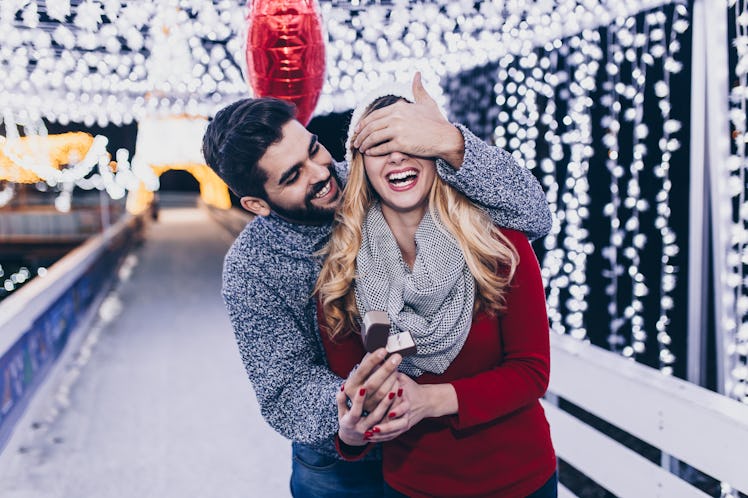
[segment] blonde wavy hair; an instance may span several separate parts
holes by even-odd
[[[429,194],[429,210],[433,217],[458,242],[470,271],[476,282],[475,311],[483,310],[494,316],[505,309],[505,293],[514,274],[519,258],[515,249],[511,243],[492,222],[488,215],[436,175]],[[337,212],[330,240],[320,254],[326,257],[316,284],[315,290],[321,303],[329,337],[333,339],[340,334],[359,330],[359,315],[355,296],[356,258],[362,242],[362,227],[368,211],[378,197],[368,180],[365,172],[363,156],[351,146],[353,152],[347,184],[343,191],[341,204]],[[367,108],[364,117],[375,110],[397,102],[402,97],[386,96],[374,100]]]

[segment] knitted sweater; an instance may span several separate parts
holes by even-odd
[[[246,226],[227,253],[224,263],[222,293],[233,326],[241,357],[253,386],[264,418],[279,433],[289,439],[310,445],[322,453],[338,456],[332,441],[338,429],[335,395],[343,380],[328,368],[317,325],[315,305],[312,293],[321,265],[320,259],[314,255],[328,240],[332,224],[306,225],[291,223],[273,214],[266,217],[257,217]],[[489,146],[458,124],[465,141],[464,161],[460,169],[456,170],[442,160],[437,160],[437,171],[444,180],[486,208],[492,219],[499,225],[525,232],[531,238],[542,236],[550,230],[551,217],[543,191],[530,172],[517,164],[510,154],[499,148]],[[346,165],[338,163],[334,166],[342,183],[347,175]]]

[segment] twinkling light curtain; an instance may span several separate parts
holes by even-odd
[[[178,115],[211,116],[224,105],[251,94],[243,76],[247,7],[246,0],[4,0],[0,5],[0,125],[9,130],[4,148],[16,141],[12,131],[19,127],[23,135],[45,135],[44,120],[100,126],[128,124],[139,119]],[[426,83],[433,83],[440,77],[497,60],[502,55],[609,22],[613,18],[669,2],[662,0],[633,0],[625,2],[605,2],[601,0],[545,0],[534,2],[514,0],[467,1],[429,0],[414,2],[399,0],[365,0],[351,1],[321,0],[320,8],[327,33],[327,80],[316,112],[345,111],[357,104],[356,97],[385,82],[409,79],[414,69],[422,69]],[[14,189],[2,187],[0,202],[7,202]],[[16,157],[26,169],[37,162],[27,157]]]
[[[726,356],[725,375],[725,394],[748,403],[748,199],[746,195],[748,160],[746,153],[746,143],[748,139],[746,132],[746,114],[748,110],[748,3],[744,0],[731,0],[728,5],[729,69],[730,92],[729,96],[731,143],[731,156],[727,165],[728,171],[726,190],[730,198],[722,200],[730,214],[726,231],[728,246],[725,262],[727,275],[725,280],[726,288],[721,289],[732,297],[724,302],[731,307],[729,315],[734,318],[726,322],[724,347]]]
[[[75,121],[91,124],[126,123],[148,114],[185,114],[209,116],[224,105],[248,94],[242,71],[247,1],[241,0],[4,0],[0,5],[0,69],[5,76],[0,81],[0,108],[19,122],[33,123],[38,116],[60,122]],[[414,68],[420,67],[429,77],[443,76],[495,61],[503,54],[609,23],[613,18],[668,3],[664,0],[632,0],[624,2],[607,2],[600,0],[544,0],[531,3],[517,0],[466,1],[430,0],[416,2],[367,0],[353,1],[321,0],[320,8],[328,36],[327,80],[317,112],[345,111],[356,105],[356,95],[389,80],[406,79]]]
[[[498,63],[449,79],[446,90],[454,117],[511,151],[542,180],[557,220],[551,233],[539,244],[552,330],[606,347],[672,374],[677,363],[683,376],[685,365],[677,359],[685,350],[685,311],[682,305],[673,318],[674,294],[685,294],[684,253],[682,248],[687,235],[673,227],[672,209],[679,204],[672,199],[673,183],[671,170],[676,168],[683,192],[687,191],[688,157],[682,145],[688,131],[682,121],[688,118],[688,75],[682,72],[684,56],[681,49],[689,25],[686,4],[676,4],[613,19],[608,26],[584,30],[573,36],[551,40],[539,47],[503,56]],[[682,220],[679,230],[687,231]],[[673,338],[673,329],[682,333]]]

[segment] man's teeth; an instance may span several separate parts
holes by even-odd
[[[315,195],[315,198],[319,198],[323,197],[328,194],[331,188],[331,181],[329,181],[326,185],[319,193]]]

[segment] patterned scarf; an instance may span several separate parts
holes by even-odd
[[[463,347],[471,325],[475,293],[475,283],[457,241],[427,211],[415,234],[417,255],[411,271],[404,262],[400,249],[383,215],[380,204],[376,203],[369,210],[362,231],[362,243],[357,258],[356,299],[359,312],[362,318],[367,311],[382,310],[387,312],[391,323],[391,334],[407,331],[412,334],[418,349],[416,354],[404,358],[400,370],[412,376],[418,376],[425,372],[440,374],[444,372]]]

